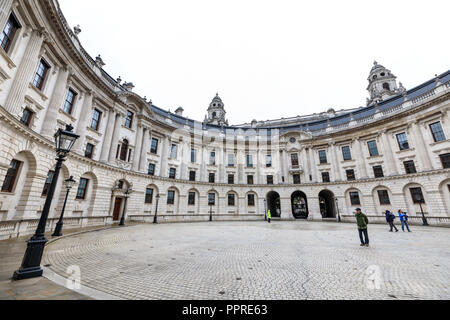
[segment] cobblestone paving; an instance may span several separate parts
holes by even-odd
[[[60,240],[47,246],[44,261],[58,274],[67,277],[66,271],[69,266],[79,266],[81,270],[81,281],[83,285],[126,299],[193,299],[197,300],[246,299],[280,299],[284,300],[317,299],[449,299],[450,271],[450,229],[415,227],[412,233],[388,233],[388,226],[370,225],[371,248],[360,247],[356,227],[351,224],[296,222],[276,222],[269,224],[262,222],[218,222],[211,223],[143,225],[84,234]],[[371,276],[369,270],[380,270],[379,275]],[[379,280],[370,281],[372,277]]]

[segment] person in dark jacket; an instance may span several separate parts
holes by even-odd
[[[404,233],[405,231],[405,225],[407,229],[409,233],[410,232],[411,232],[409,228],[408,221],[408,217],[407,212],[403,212],[400,208],[398,211],[398,214],[401,222],[401,226]]]
[[[364,246],[369,247],[368,226],[369,221],[366,215],[362,212],[360,208],[357,208],[356,211],[356,215],[355,215],[357,223],[359,234],[359,235],[361,242],[361,246]]]
[[[399,231],[394,224],[395,217],[396,216],[389,211],[390,210],[386,210],[385,214],[386,216],[386,220],[388,223],[390,227],[390,232],[393,232],[393,229],[395,229],[397,233]]]

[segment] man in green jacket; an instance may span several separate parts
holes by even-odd
[[[361,246],[364,246],[369,247],[369,241],[367,225],[368,225],[369,221],[367,217],[364,213],[362,213],[360,208],[356,208],[356,215],[357,224],[359,232],[359,236],[361,241]]]
[[[268,210],[267,217],[269,225],[271,223],[272,215],[271,217],[271,212],[272,211]]]

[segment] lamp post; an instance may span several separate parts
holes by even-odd
[[[210,204],[210,217],[209,221],[212,222],[213,221],[212,210],[212,204]]]
[[[341,218],[339,208],[338,198],[336,196],[335,200],[336,206],[338,216],[338,220],[339,224],[341,222]]]
[[[156,205],[154,219],[153,223],[155,224],[159,223],[157,221],[157,217],[158,205],[160,197],[159,192],[156,197]]]
[[[267,212],[266,201],[268,200],[264,199],[264,207],[265,217],[265,221],[267,221]]]
[[[64,202],[61,214],[59,220],[57,224],[54,233],[51,235],[54,237],[58,237],[62,236],[63,220],[63,218],[69,193],[71,189],[72,189],[76,182],[73,177],[74,176],[70,176],[70,178],[66,180],[65,181],[66,193]]]
[[[54,174],[47,196],[43,210],[35,233],[27,243],[27,248],[22,261],[21,267],[14,272],[13,279],[18,280],[33,278],[42,276],[43,271],[40,265],[45,245],[48,241],[45,237],[45,228],[52,202],[62,164],[68,154],[79,136],[72,131],[73,127],[70,125],[66,125],[66,130],[58,129],[54,136],[56,145],[57,161]]]
[[[425,202],[423,198],[420,194],[416,194],[415,199],[417,203],[418,201],[421,211],[423,223],[423,226],[429,226],[429,225],[426,218],[423,210],[422,203],[426,203]]]
[[[125,198],[123,211],[122,216],[120,221],[119,226],[125,226],[125,218],[127,206],[127,202],[130,195],[133,191],[131,187],[128,187],[124,194],[124,198]]]

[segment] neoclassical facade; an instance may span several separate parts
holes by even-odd
[[[47,227],[52,228],[61,211],[65,193],[63,181],[73,175],[77,183],[67,201],[65,228],[115,223],[122,215],[127,190],[131,192],[128,197],[126,215],[128,221],[151,221],[157,208],[159,221],[206,221],[212,213],[215,220],[264,220],[265,210],[270,209],[273,216],[284,220],[307,219],[311,220],[334,219],[338,216],[350,220],[355,208],[360,207],[375,220],[383,221],[383,210],[406,209],[414,221],[424,214],[431,224],[448,224],[450,212],[450,70],[410,90],[405,89],[390,70],[375,62],[368,79],[369,99],[364,107],[268,121],[259,121],[233,126],[227,123],[224,103],[218,94],[213,98],[203,122],[184,117],[182,107],[173,113],[153,105],[151,101],[134,93],[132,83],[112,78],[103,68],[105,64],[100,56],[94,59],[84,50],[77,36],[81,31],[79,27],[69,28],[56,0],[0,0],[0,145],[0,239],[33,232],[42,211],[55,166],[54,132],[70,123],[80,137],[62,168]]]

